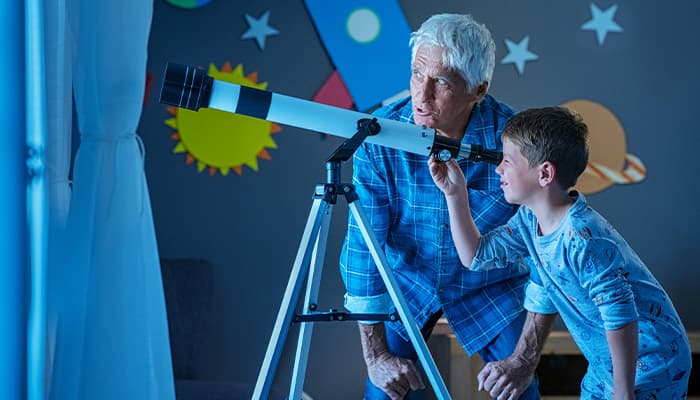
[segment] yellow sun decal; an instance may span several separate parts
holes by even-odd
[[[258,170],[258,158],[267,160],[271,158],[267,149],[277,147],[270,135],[281,131],[280,125],[268,121],[209,108],[201,108],[198,112],[169,106],[168,111],[173,117],[166,120],[164,124],[176,130],[170,137],[177,142],[172,153],[185,153],[186,164],[196,163],[199,173],[206,169],[212,177],[218,171],[225,176],[232,170],[241,176],[245,164],[254,171]],[[234,70],[228,61],[219,71],[214,64],[210,64],[208,75],[217,80],[265,90],[268,82],[257,83],[257,72],[244,76],[241,63]]]

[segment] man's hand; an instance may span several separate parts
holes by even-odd
[[[409,390],[419,390],[425,387],[421,377],[412,361],[407,359],[396,357],[389,352],[386,342],[386,335],[384,323],[366,324],[359,323],[363,352],[363,356],[367,365],[368,375],[371,382],[387,394],[393,400],[403,399]]]
[[[503,360],[487,363],[478,375],[478,389],[487,391],[492,398],[499,400],[514,400],[519,398],[525,391],[533,380],[535,369],[531,364],[517,358],[512,356]]]
[[[383,391],[393,400],[398,400],[403,399],[410,390],[417,390],[424,389],[425,386],[419,373],[411,360],[400,358],[387,353],[368,363],[368,375],[372,383]]]
[[[528,312],[520,338],[512,355],[500,361],[487,363],[477,377],[478,381],[478,389],[488,391],[492,398],[499,400],[511,400],[518,399],[531,383],[539,360],[544,343],[551,330],[556,314],[543,314]]]

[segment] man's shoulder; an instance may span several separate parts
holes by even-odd
[[[499,150],[502,148],[500,137],[503,128],[507,122],[514,114],[512,107],[505,103],[498,100],[492,96],[487,94],[473,109],[467,131],[463,140],[469,143],[479,143],[489,148]]]
[[[502,119],[508,119],[514,115],[515,111],[513,107],[506,103],[497,99],[493,96],[487,93],[479,104],[481,112],[489,113],[493,113],[497,118]]]

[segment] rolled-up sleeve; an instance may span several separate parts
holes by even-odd
[[[376,296],[353,296],[347,293],[344,297],[344,308],[352,313],[359,314],[387,314],[391,312],[392,302],[388,293],[384,293]],[[369,320],[367,321],[358,321],[361,323],[370,324],[380,322],[378,321]]]
[[[542,314],[554,314],[558,312],[557,308],[552,302],[546,290],[542,285],[535,282],[531,279],[525,286],[525,293],[524,308],[531,312]]]
[[[631,322],[635,321],[639,318],[635,303],[633,291],[627,279],[627,274],[625,270],[626,262],[615,243],[606,239],[599,238],[586,241],[585,245],[577,256],[580,267],[580,279],[583,287],[587,290],[589,298],[595,303],[599,310],[605,330],[616,330]]]

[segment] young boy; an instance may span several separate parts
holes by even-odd
[[[429,166],[433,180],[445,195],[450,214],[451,230],[462,264],[473,269],[499,268],[528,255],[533,261],[534,269],[526,290],[525,306],[529,312],[545,314],[558,312],[590,365],[581,385],[581,399],[686,399],[691,363],[690,347],[684,327],[669,297],[638,256],[608,222],[588,205],[584,195],[570,190],[588,163],[587,127],[579,116],[560,106],[522,111],[510,120],[503,129],[503,159],[496,170],[501,178],[501,187],[508,202],[521,205],[518,212],[503,226],[481,236],[471,217],[465,179],[456,161],[443,163],[430,159]]]

